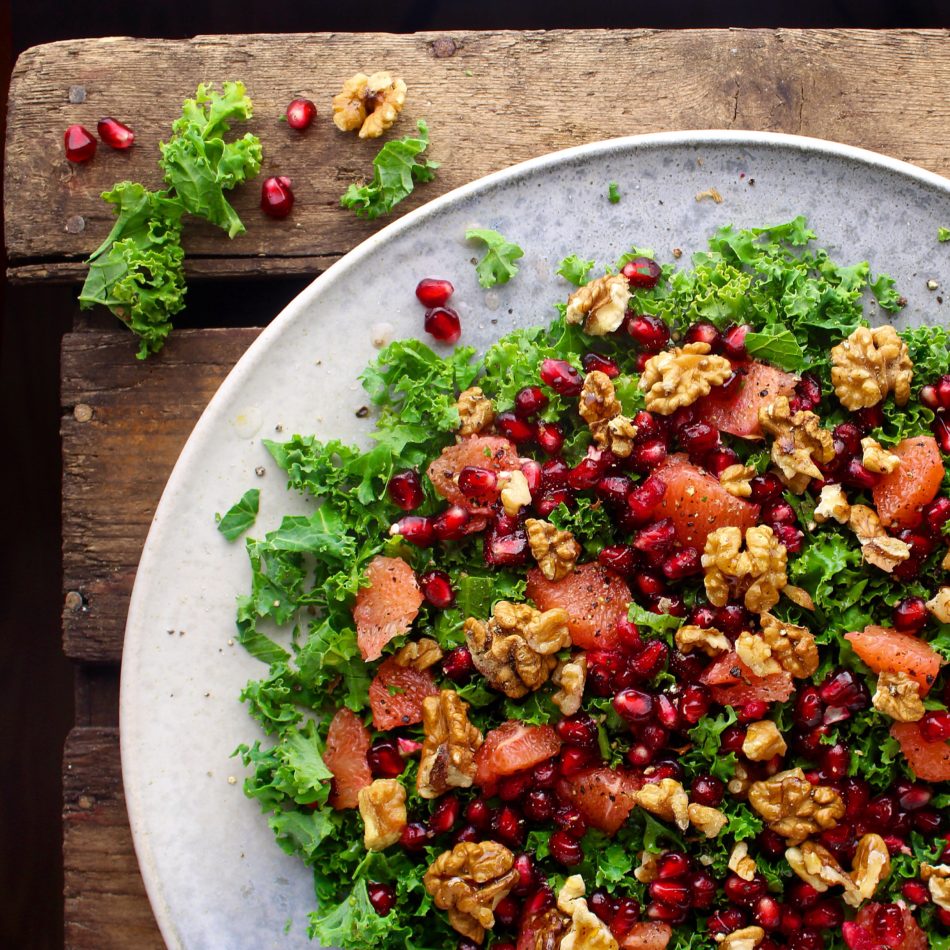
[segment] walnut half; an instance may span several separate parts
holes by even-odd
[[[819,664],[819,653],[814,637],[806,627],[780,621],[769,613],[763,613],[760,618],[763,639],[770,649],[772,656],[780,666],[796,678],[810,678],[816,671]]]
[[[467,720],[468,705],[453,690],[442,690],[439,695],[426,697],[423,701],[423,718],[424,738],[417,777],[417,788],[421,798],[436,798],[451,788],[470,788],[477,771],[474,756],[483,741],[480,731]]]
[[[698,399],[709,394],[713,386],[721,386],[732,373],[731,363],[723,357],[711,354],[709,343],[695,342],[667,351],[663,351],[647,360],[640,378],[639,387],[646,393],[645,402],[647,410],[668,416],[678,408],[690,405]]]
[[[494,420],[494,411],[491,399],[485,395],[480,387],[474,386],[461,392],[456,404],[460,420],[459,435],[464,437],[477,434],[488,428]]]
[[[529,518],[524,522],[532,555],[538,564],[542,574],[550,581],[558,581],[572,572],[582,551],[580,544],[576,541],[570,531],[558,529],[555,525],[543,520]]]
[[[852,865],[852,873],[846,873],[837,860],[822,844],[807,840],[798,847],[790,847],[785,853],[787,862],[797,876],[822,894],[835,885],[844,889],[843,899],[849,906],[856,907],[873,896],[879,885],[890,873],[891,865],[887,845],[878,834],[866,834],[860,839]]]
[[[749,759],[753,761],[767,761],[778,755],[784,755],[787,751],[787,744],[773,721],[767,720],[752,722],[748,727],[742,746],[742,752]]]
[[[591,912],[585,897],[585,886],[581,875],[572,875],[566,879],[558,894],[557,903],[558,910],[571,917],[570,928],[560,943],[560,950],[618,950],[618,944],[607,925]]]
[[[637,431],[631,420],[622,414],[620,402],[616,397],[615,388],[611,378],[601,371],[594,370],[586,375],[582,391],[578,400],[579,413],[588,425],[595,443],[599,446],[607,449],[620,458],[626,458],[631,454]]]
[[[847,338],[831,350],[831,376],[836,395],[844,406],[851,411],[876,405],[893,392],[897,404],[902,407],[909,399],[913,368],[908,349],[891,325],[874,328],[859,327]]]
[[[748,795],[749,803],[766,821],[771,829],[789,840],[791,844],[798,844],[819,831],[835,827],[845,811],[844,803],[838,792],[831,787],[818,785],[812,786],[800,767],[778,773],[763,781],[754,782],[749,788]]]
[[[380,71],[368,76],[362,73],[357,73],[345,82],[341,91],[332,100],[333,122],[343,132],[359,129],[359,138],[377,138],[393,125],[405,102],[407,89],[405,82],[399,78],[393,78],[389,72]]]
[[[708,535],[702,559],[702,565],[705,571],[704,583],[708,599],[715,606],[724,606],[732,595],[742,595],[746,607],[754,613],[761,613],[770,609],[779,601],[781,591],[787,584],[786,564],[787,556],[786,550],[769,526],[758,526],[747,529],[744,536],[746,550],[742,551],[743,539],[741,528],[730,526],[717,529]]]
[[[888,535],[884,529],[876,512],[865,505],[853,505],[849,512],[849,525],[854,532],[860,545],[864,560],[889,574],[901,563],[910,557],[910,547],[906,542]]]
[[[628,279],[619,273],[598,278],[581,287],[569,296],[565,316],[566,322],[570,324],[583,323],[584,332],[590,335],[605,335],[618,329],[623,321],[630,295]]]
[[[358,795],[359,811],[364,823],[364,845],[368,851],[381,851],[398,841],[407,823],[406,791],[400,782],[394,779],[377,779],[369,785],[359,790]]]
[[[834,456],[833,438],[831,432],[821,427],[819,417],[809,410],[799,410],[792,413],[788,397],[781,396],[759,409],[759,421],[764,431],[772,436],[771,458],[786,485],[796,494],[802,494],[813,478],[822,478],[822,474],[816,463],[828,463]]]
[[[920,694],[919,684],[904,672],[884,672],[879,674],[876,690],[872,698],[874,708],[898,722],[916,722],[923,718],[925,711]]]

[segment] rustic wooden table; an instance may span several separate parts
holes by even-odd
[[[677,129],[755,129],[798,133],[860,145],[950,176],[950,36],[947,32],[727,31],[500,32],[402,35],[206,36],[187,41],[112,39],[71,41],[30,49],[18,60],[10,90],[4,209],[11,281],[68,283],[82,277],[83,260],[111,228],[110,211],[97,195],[126,176],[157,187],[156,145],[198,81],[242,78],[255,102],[255,116],[249,127],[264,140],[265,172],[291,175],[298,201],[291,219],[277,223],[259,215],[255,185],[239,191],[233,200],[249,231],[232,243],[214,228],[188,225],[187,268],[192,278],[312,277],[378,228],[337,207],[344,185],[366,174],[378,144],[338,134],[328,120],[330,98],[356,69],[390,68],[407,79],[409,96],[399,135],[425,116],[432,131],[431,156],[443,163],[437,179],[399,207],[401,212],[488,172],[562,147],[626,134]],[[163,485],[197,417],[232,365],[259,333],[224,314],[199,315],[216,329],[176,330],[162,354],[144,364],[134,360],[134,342],[109,316],[78,317],[62,348],[64,650],[76,663],[76,723],[64,750],[66,945],[99,949],[161,946],[132,849],[123,797],[118,748],[118,677],[126,609],[141,548]],[[100,115],[134,116],[138,142],[129,153],[103,153],[90,165],[72,166],[62,156],[61,131],[74,121],[93,126]],[[287,102],[297,94],[313,98],[322,112],[316,126],[302,136],[278,121]]]

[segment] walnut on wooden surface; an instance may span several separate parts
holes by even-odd
[[[742,746],[742,752],[749,759],[753,761],[767,761],[778,755],[784,755],[787,751],[787,744],[774,722],[767,720],[752,722],[748,727]]]
[[[640,377],[639,387],[646,393],[645,404],[648,411],[670,416],[677,408],[690,405],[698,399],[709,394],[713,386],[720,386],[732,373],[732,367],[729,361],[723,357],[711,354],[709,343],[695,342],[668,351],[664,351],[648,359]]]
[[[683,654],[687,654],[697,649],[710,658],[714,658],[733,649],[730,641],[722,632],[715,628],[705,628],[694,625],[684,625],[675,632],[675,643],[678,650]]]
[[[573,571],[577,560],[582,552],[581,546],[574,538],[570,531],[559,529],[550,522],[532,518],[524,521],[531,552],[545,578],[551,581],[558,581]]]
[[[572,324],[583,324],[584,332],[590,335],[605,335],[618,329],[622,323],[625,315],[630,294],[628,279],[619,273],[598,278],[579,288],[569,296],[565,316],[566,322]]]
[[[494,927],[494,909],[516,884],[519,878],[518,872],[513,868],[514,856],[508,849],[492,841],[478,842],[463,842],[438,856],[425,873],[423,879],[426,889],[439,909],[447,911],[449,922],[456,931],[477,943],[482,943],[486,931]]]
[[[941,623],[950,623],[950,587],[946,586],[941,586],[934,597],[930,600],[926,602],[926,609]],[[950,559],[950,553],[947,558]]]
[[[820,524],[832,519],[841,524],[847,524],[850,516],[850,505],[841,485],[837,483],[829,483],[822,486],[818,503],[813,511],[814,520]]]
[[[923,718],[925,710],[920,694],[919,684],[904,672],[885,672],[879,673],[876,690],[872,697],[872,703],[875,709],[896,721],[903,722],[916,722]]]
[[[755,859],[748,854],[748,842],[740,841],[735,843],[728,859],[728,868],[745,881],[753,881],[757,870]]]
[[[586,654],[578,653],[571,660],[558,663],[552,674],[552,680],[559,688],[551,697],[552,701],[565,717],[575,714],[580,709],[586,680],[587,666]]]
[[[675,822],[682,831],[689,826],[688,808],[689,804],[688,796],[681,783],[673,779],[665,778],[656,783],[647,783],[637,793],[636,798],[640,807],[662,819]]]
[[[889,536],[883,527],[876,512],[867,506],[861,505],[852,505],[849,514],[849,526],[854,532],[859,542],[864,560],[890,574],[900,563],[910,558],[910,548],[908,544],[900,539]]]
[[[896,470],[901,464],[900,457],[887,451],[872,437],[868,436],[861,440],[862,453],[862,463],[869,471],[880,474],[889,474]]]
[[[812,786],[800,767],[778,773],[765,780],[755,782],[749,787],[748,794],[749,803],[765,820],[771,829],[789,840],[791,844],[798,844],[819,831],[835,827],[845,811],[844,803],[838,792],[831,787],[818,785]]]
[[[559,607],[542,613],[529,605],[500,601],[495,606],[492,619],[486,622],[471,618],[465,619],[464,632],[474,665],[492,687],[512,698],[521,698],[544,684],[557,664],[554,654],[571,645],[567,612]]]
[[[854,884],[854,890],[846,889],[844,897],[845,903],[856,908],[863,902],[872,898],[881,882],[889,876],[891,869],[890,855],[887,845],[881,836],[873,834],[866,834],[859,840],[852,866],[851,878]]]
[[[393,125],[405,102],[407,90],[405,82],[399,78],[394,78],[387,71],[379,71],[369,76],[359,72],[345,81],[342,90],[332,100],[333,122],[343,132],[357,130],[360,138],[377,138]]]
[[[586,375],[583,388],[579,398],[579,412],[591,431],[594,442],[601,447],[608,449],[619,457],[624,458],[630,455],[637,432],[637,428],[630,419],[622,414],[620,404],[616,397],[614,385],[610,377],[600,371],[592,371]]]
[[[358,791],[358,806],[364,825],[364,845],[368,851],[381,851],[398,841],[407,823],[406,791],[402,784],[395,779],[376,779],[369,785]]]
[[[756,925],[750,925],[725,935],[716,935],[719,950],[754,950],[761,944],[765,937],[765,932],[763,928]]]
[[[520,469],[509,471],[503,471],[498,474],[498,486],[500,490],[500,499],[505,512],[511,516],[516,516],[522,508],[531,504],[532,498],[526,476]]]
[[[701,561],[705,572],[704,583],[708,599],[715,606],[724,606],[731,596],[742,596],[746,607],[754,613],[764,613],[778,602],[781,590],[787,585],[786,563],[787,557],[786,550],[768,525],[748,528],[745,533],[745,550],[742,550],[743,540],[742,530],[734,526],[727,526],[709,533]]]
[[[950,911],[950,865],[932,865],[923,862],[920,867],[921,878],[926,882],[934,903],[945,910]]]
[[[891,325],[874,328],[859,327],[847,338],[831,350],[831,377],[835,392],[842,404],[851,411],[876,405],[893,392],[897,404],[902,407],[908,401],[913,373],[913,367],[907,347]]]
[[[420,671],[427,669],[440,661],[444,655],[442,649],[434,639],[428,638],[423,638],[419,640],[409,642],[395,654],[394,659],[397,664],[404,667],[410,667]]]
[[[572,875],[566,879],[558,894],[557,903],[558,910],[571,917],[570,928],[560,943],[560,950],[618,950],[618,944],[607,925],[591,912],[585,898],[585,885],[580,875]]]
[[[720,473],[719,478],[720,483],[727,492],[736,497],[743,498],[750,498],[752,491],[750,481],[756,474],[755,468],[740,464],[735,464],[727,467]]]
[[[456,404],[460,420],[458,432],[459,436],[468,436],[477,434],[488,428],[494,420],[494,411],[491,399],[485,395],[480,387],[474,386],[461,392]]]
[[[699,830],[708,838],[716,838],[729,821],[725,813],[716,808],[695,803],[689,803],[687,810],[688,818],[691,825]]]
[[[763,636],[747,631],[742,631],[736,641],[735,648],[738,657],[752,672],[755,676],[766,677],[780,673],[781,668],[777,661],[773,658],[771,649]]]
[[[771,449],[771,459],[778,469],[780,476],[789,489],[796,494],[802,494],[813,478],[822,478],[822,474],[816,463],[827,463],[834,457],[833,437],[831,432],[821,427],[819,417],[809,410],[791,411],[788,397],[781,396],[763,406],[759,409],[759,421],[764,431],[773,437]]]
[[[438,696],[426,697],[423,701],[423,720],[424,738],[417,777],[417,788],[421,798],[436,798],[451,788],[471,788],[476,772],[475,753],[483,741],[480,731],[469,722],[467,713],[469,706],[452,690],[442,690]]]
[[[806,627],[781,621],[767,612],[759,616],[763,639],[770,649],[772,657],[782,668],[796,678],[810,678],[816,671],[819,664],[819,653],[814,637]]]

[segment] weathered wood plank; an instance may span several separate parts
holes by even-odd
[[[195,422],[230,369],[261,330],[253,328],[176,331],[162,352],[144,365],[133,358],[134,345],[128,333],[83,332],[65,335],[62,348],[63,532],[64,608],[64,650],[69,657],[90,662],[119,662],[128,603],[135,572],[151,519],[170,471]]]
[[[118,730],[114,728],[76,728],[68,735],[64,751],[64,847],[65,946],[71,950],[125,950],[130,947],[161,950],[164,946],[149,905],[133,849],[121,779]]]
[[[180,103],[200,81],[243,78],[255,102],[255,117],[247,126],[263,138],[266,174],[281,173],[294,177],[298,204],[288,221],[272,221],[259,214],[257,186],[241,188],[233,200],[249,231],[231,243],[216,228],[189,223],[186,242],[193,273],[259,274],[261,255],[271,260],[272,273],[312,274],[377,229],[337,205],[346,184],[369,173],[378,143],[339,133],[329,120],[331,97],[355,69],[390,68],[405,78],[410,89],[406,110],[395,131],[404,135],[420,116],[430,121],[433,158],[443,163],[436,181],[419,189],[402,207],[403,211],[486,173],[565,146],[624,134],[686,128],[750,128],[801,133],[868,147],[950,174],[950,106],[944,93],[950,80],[948,31],[744,30],[677,31],[617,30],[435,33],[205,36],[183,41],[120,38],[66,41],[30,49],[19,58],[11,84],[6,160],[5,217],[11,276],[21,279],[75,279],[77,262],[97,246],[111,226],[111,213],[97,195],[123,177],[158,186],[157,142],[166,136]],[[93,126],[102,113],[129,120],[137,130],[136,146],[125,154],[101,147],[95,161],[76,167],[63,158],[61,131],[73,121]],[[316,126],[302,135],[278,121],[286,104],[295,94],[313,97],[321,112]],[[70,103],[69,89],[82,86],[84,102]]]

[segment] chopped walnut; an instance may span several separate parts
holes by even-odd
[[[812,478],[821,478],[822,474],[816,463],[827,463],[834,457],[833,439],[831,432],[821,427],[819,417],[809,410],[792,411],[787,396],[781,396],[759,409],[759,421],[764,431],[773,436],[771,458],[786,485],[796,494],[802,494]]]
[[[726,935],[716,935],[719,950],[754,950],[761,944],[765,937],[765,932],[763,928],[756,925],[749,925]]]
[[[755,676],[766,677],[780,673],[781,668],[777,661],[773,658],[771,648],[762,636],[744,630],[739,636],[735,644],[735,649],[739,658],[752,672]]]
[[[798,846],[789,847],[785,853],[786,860],[793,871],[799,878],[809,884],[817,891],[823,893],[830,887],[839,885],[845,888],[846,892],[853,891],[855,886],[852,880],[843,869],[835,857],[822,845],[812,841],[806,841]]]
[[[921,877],[927,884],[934,903],[939,907],[950,912],[950,865],[931,865],[923,862],[920,867]]]
[[[520,698],[539,688],[547,681],[557,662],[553,654],[571,645],[567,612],[560,608],[542,612],[526,604],[514,604],[502,600],[495,605],[493,618],[486,623],[470,617],[464,623],[465,636],[475,666],[492,687],[512,698]]]
[[[564,935],[570,925],[571,920],[555,908],[551,908],[542,914],[533,917],[531,929],[535,938],[527,950],[560,950],[560,945]],[[521,939],[525,939],[523,933]]]
[[[931,600],[926,602],[926,609],[941,623],[950,623],[950,587],[942,586]]]
[[[819,655],[814,637],[806,627],[780,621],[769,613],[763,613],[760,618],[763,639],[770,649],[772,658],[777,662],[779,666],[797,678],[810,678],[816,671],[819,664]]]
[[[852,866],[851,878],[854,883],[854,890],[846,889],[844,896],[845,903],[856,908],[864,901],[872,898],[881,882],[889,876],[891,869],[891,862],[888,848],[882,837],[874,833],[866,834],[859,840]]]
[[[766,821],[771,829],[789,840],[792,845],[802,842],[812,834],[835,826],[844,814],[844,804],[838,792],[827,786],[812,786],[800,767],[778,773],[763,781],[754,782],[749,788],[749,803]]]
[[[494,909],[516,884],[519,878],[518,872],[513,868],[514,856],[508,849],[492,841],[477,842],[463,842],[438,856],[425,873],[423,879],[426,889],[439,909],[447,911],[449,922],[456,931],[477,943],[483,942],[485,931],[494,927]]]
[[[843,405],[851,411],[876,405],[893,391],[896,403],[901,407],[908,401],[913,373],[913,367],[907,347],[892,326],[886,325],[872,329],[860,326],[846,339],[831,350],[832,367],[831,372],[832,383],[836,394]]]
[[[663,351],[647,360],[640,379],[639,387],[646,392],[645,404],[648,410],[663,415],[671,415],[677,408],[690,405],[698,399],[709,394],[712,387],[721,385],[732,373],[732,367],[729,361],[723,357],[711,354],[709,343],[695,342],[667,351]]]
[[[578,653],[571,660],[558,663],[552,674],[552,680],[559,688],[552,696],[552,701],[565,717],[575,714],[580,709],[586,680],[587,665],[586,654]]]
[[[736,596],[743,595],[745,606],[754,613],[761,613],[770,609],[778,602],[782,588],[787,584],[786,565],[787,560],[786,549],[778,540],[770,527],[760,526],[747,529],[745,533],[746,550],[742,552],[743,534],[738,527],[730,526],[715,530],[708,536],[702,558],[702,565],[705,570],[704,582],[708,599],[715,606],[725,606],[731,594]]]
[[[677,649],[684,654],[688,654],[694,649],[698,649],[710,658],[714,658],[732,649],[732,645],[729,639],[720,631],[714,628],[704,628],[694,625],[684,625],[675,632],[675,641]]]
[[[634,877],[641,883],[647,884],[657,879],[659,872],[659,865],[657,853],[646,851],[642,851],[639,856],[640,864],[634,871]]]
[[[512,471],[500,472],[498,476],[498,486],[500,490],[500,499],[505,512],[511,516],[516,516],[523,507],[531,504],[532,498],[526,476],[519,468]]]
[[[768,761],[777,755],[782,756],[787,752],[787,745],[775,723],[769,720],[752,722],[748,727],[742,746],[742,752],[749,759],[753,761]]]
[[[719,478],[720,483],[727,492],[736,497],[747,498],[751,496],[752,491],[750,481],[756,474],[755,469],[750,466],[735,464],[727,467],[720,473]]]
[[[343,132],[359,129],[359,138],[377,138],[393,125],[405,101],[407,89],[405,82],[399,78],[394,79],[388,72],[380,71],[369,76],[359,72],[345,82],[341,91],[332,99],[333,123]]]
[[[368,851],[381,851],[398,841],[407,823],[406,791],[402,784],[395,779],[376,779],[369,785],[358,791],[358,806],[364,825],[364,845]]]
[[[600,371],[592,371],[586,375],[584,385],[579,398],[579,412],[589,427],[596,444],[611,451],[615,455],[622,458],[628,457],[632,451],[637,429],[630,419],[622,415],[620,404],[616,397],[614,385],[610,377]]]
[[[739,799],[746,798],[752,783],[751,779],[747,770],[741,762],[736,764],[732,777],[727,784],[727,789],[732,796]]]
[[[812,841],[806,841],[798,847],[791,847],[784,852],[789,865],[798,877],[810,885],[817,891],[823,893],[833,886],[842,886],[844,890],[843,899],[849,906],[856,907],[873,896],[881,881],[889,875],[891,867],[888,849],[883,839],[878,834],[866,834],[859,840],[850,875],[846,873],[837,860],[824,846]]]
[[[688,808],[689,804],[688,796],[680,782],[673,779],[665,778],[657,783],[647,783],[637,793],[637,803],[647,811],[668,821],[674,821],[681,830],[685,830],[689,825]]]
[[[810,593],[806,590],[800,587],[791,584],[787,584],[783,589],[783,595],[800,607],[809,611],[815,611],[815,603]]]
[[[746,841],[735,842],[728,861],[728,868],[745,881],[753,881],[757,870],[755,859],[748,854],[748,845]]]
[[[873,437],[864,437],[861,442],[863,452],[862,463],[865,468],[872,472],[880,474],[889,474],[896,470],[901,464],[900,456],[887,452]]]
[[[848,524],[850,513],[850,505],[840,484],[834,483],[827,483],[821,489],[818,505],[814,509],[813,515],[816,522],[820,524],[832,519],[841,524]]]
[[[864,560],[888,573],[892,572],[896,566],[909,558],[911,549],[906,542],[889,536],[881,525],[879,517],[873,509],[863,505],[855,505],[850,508],[849,525],[856,535],[861,548]]]
[[[417,778],[418,793],[424,798],[436,798],[451,788],[471,788],[476,771],[474,756],[483,741],[480,731],[469,722],[467,713],[469,706],[453,690],[442,690],[439,695],[426,697],[423,701],[423,726],[425,735],[421,753]]]
[[[619,458],[628,458],[633,450],[634,443],[638,430],[630,418],[622,414],[613,417],[602,427],[591,427],[592,434],[595,442]]]
[[[494,411],[491,399],[485,395],[480,387],[474,386],[465,390],[460,394],[456,404],[460,420],[459,435],[468,436],[477,434],[488,428],[494,420]]]
[[[394,656],[395,662],[400,666],[413,668],[417,670],[425,670],[439,662],[443,657],[443,652],[438,643],[429,637],[407,643]]]
[[[890,672],[880,672],[876,690],[872,698],[874,708],[896,721],[903,722],[916,722],[922,719],[925,711],[919,689],[919,684],[902,671],[894,673]]]
[[[568,324],[583,324],[584,332],[590,335],[605,335],[618,329],[623,321],[630,295],[628,279],[619,273],[598,278],[579,288],[568,297],[565,319]]]
[[[727,816],[719,809],[694,803],[689,803],[687,810],[689,822],[708,838],[716,838],[728,822]]]
[[[567,878],[558,895],[557,905],[560,912],[570,915],[571,919],[570,929],[561,941],[560,950],[618,950],[618,944],[607,925],[591,912],[584,897],[585,885],[580,875],[573,875]]]
[[[544,577],[551,581],[558,581],[573,571],[577,560],[582,552],[582,548],[570,531],[559,529],[548,521],[530,518],[525,521],[525,526],[531,551]]]

